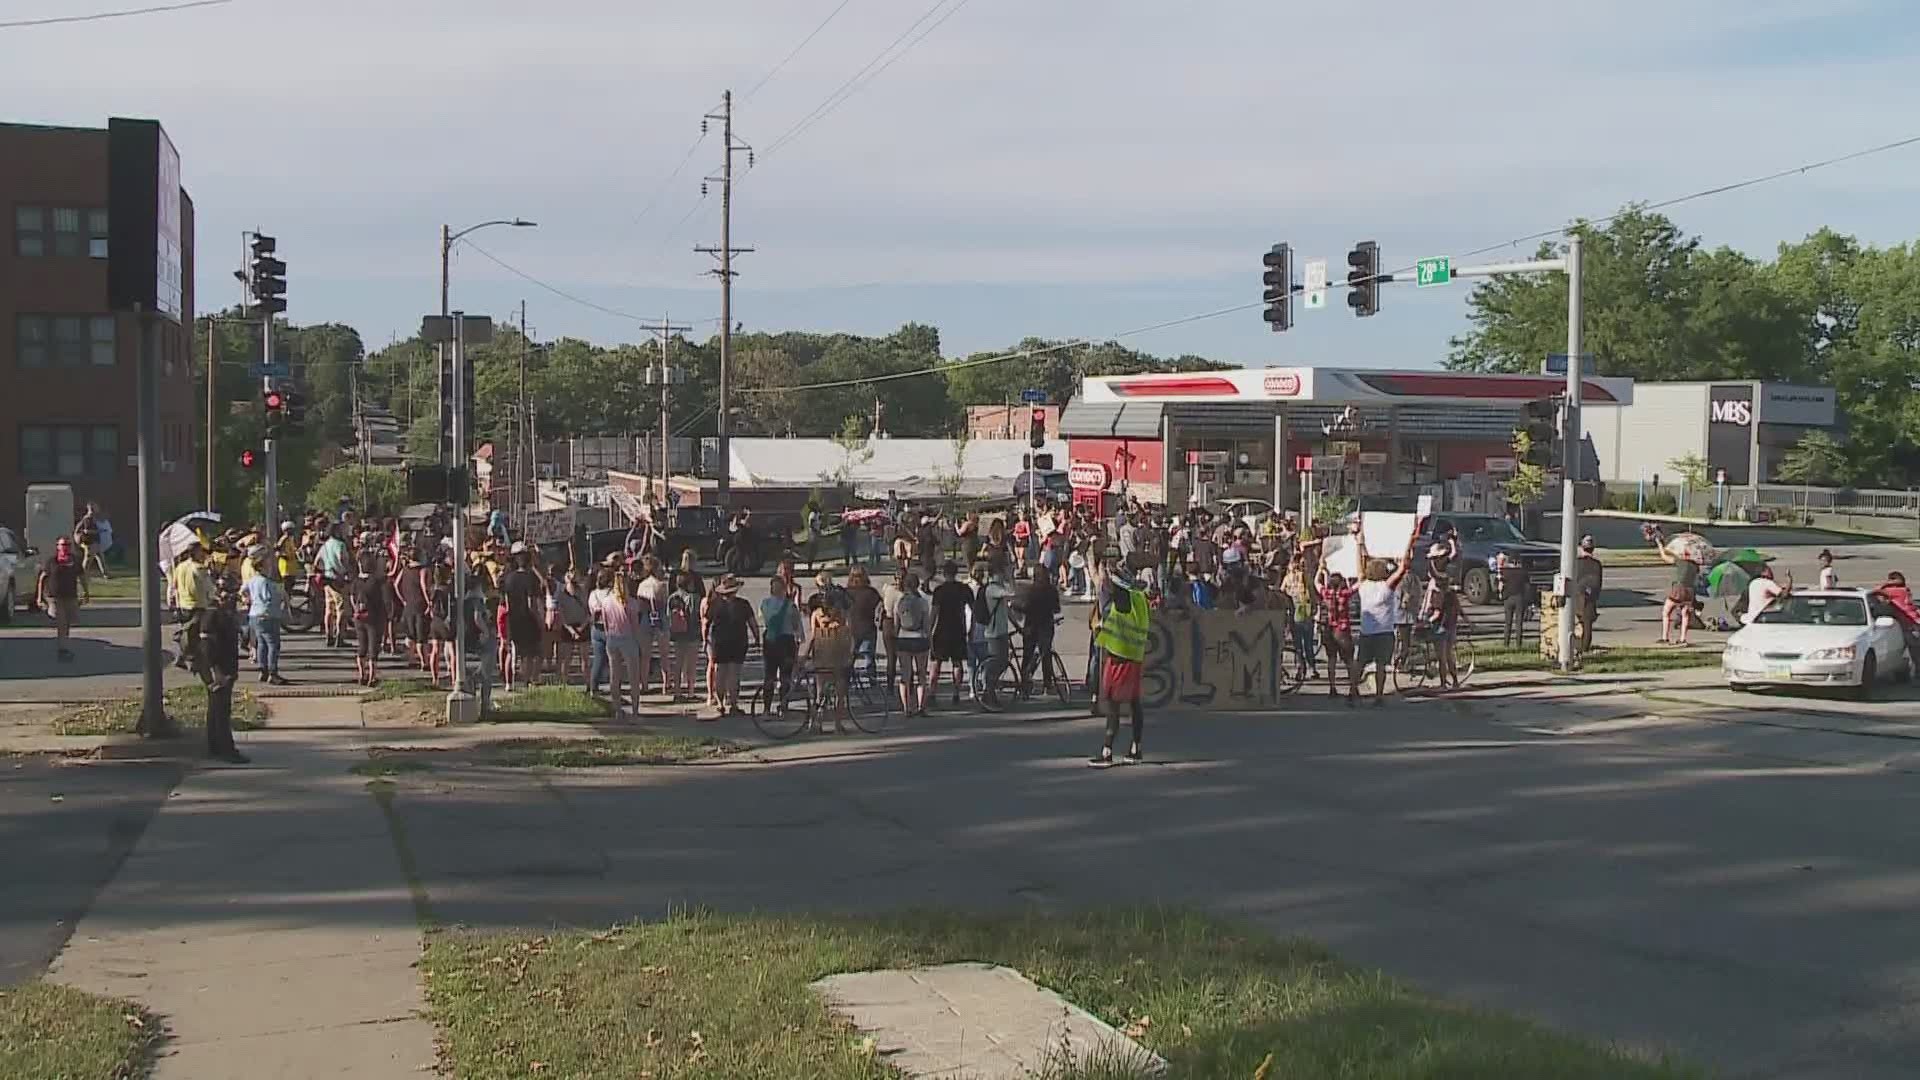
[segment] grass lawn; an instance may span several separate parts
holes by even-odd
[[[511,694],[496,693],[492,700],[493,710],[483,718],[484,722],[539,722],[590,723],[609,719],[613,713],[608,700],[590,696],[584,690],[568,687],[539,685],[519,690]]]
[[[1677,648],[1673,647],[1620,646],[1608,648],[1597,648],[1584,659],[1580,671],[1587,674],[1613,674],[1646,673],[1720,666],[1722,654],[1717,649],[1705,647]],[[1509,648],[1476,642],[1476,674],[1524,671],[1549,671],[1558,669],[1542,658],[1536,648]]]
[[[53,731],[60,735],[103,735],[133,732],[140,716],[141,700],[139,694],[125,698],[67,706],[53,718]],[[203,686],[191,686],[165,691],[165,711],[182,729],[205,728],[207,693]],[[236,688],[233,695],[233,726],[236,731],[253,730],[266,726],[267,710],[251,691]]]
[[[385,677],[360,697],[363,703],[397,699],[434,694],[443,696],[447,691],[435,689],[425,678],[403,678]]]
[[[1658,552],[1649,546],[1623,549],[1599,549],[1595,554],[1607,568],[1634,568],[1655,567],[1665,565]]]
[[[574,768],[632,765],[673,765],[694,763],[739,752],[739,744],[705,736],[670,734],[624,734],[591,738],[526,738],[491,740],[469,748],[377,747],[370,749],[368,762],[354,767],[353,772],[373,777],[430,770],[437,763],[466,763],[505,767],[541,767]]]
[[[36,981],[0,989],[0,1076],[41,1080],[121,1080],[145,1074],[150,1048],[161,1032],[160,1024],[135,1005],[96,996],[43,981]]]
[[[446,930],[430,935],[422,968],[448,1071],[469,1080],[531,1076],[881,1078],[896,1075],[810,993],[807,983],[833,973],[969,960],[1009,965],[1135,1037],[1168,1060],[1172,1077],[1292,1078],[1517,1077],[1690,1077],[1701,1073],[1552,1032],[1525,1021],[1429,998],[1375,971],[1346,966],[1315,944],[1277,940],[1239,924],[1179,911],[1122,909],[1063,916],[913,912],[881,917],[729,917],[695,914],[596,933],[481,935]],[[1089,1080],[1112,1072],[1066,1068],[1048,1074],[1055,1080]]]
[[[89,594],[93,600],[138,600],[140,593],[140,578],[133,568],[129,567],[115,571],[111,578],[103,580],[96,576],[90,578],[88,582]],[[164,593],[164,581],[161,587]]]

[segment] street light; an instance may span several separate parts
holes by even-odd
[[[521,228],[535,227],[536,223],[518,217],[511,219],[495,219],[472,225],[456,232],[451,230],[450,226],[443,224],[440,255],[440,313],[443,317],[449,315],[449,269],[451,248],[456,241],[476,231],[493,226],[507,226]],[[441,345],[436,353],[442,382],[442,399],[445,397],[448,373],[445,346]],[[443,432],[451,429],[444,414],[440,425]],[[438,460],[441,447],[436,445],[436,456]],[[441,464],[449,464],[442,459]]]

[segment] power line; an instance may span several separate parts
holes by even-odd
[[[186,2],[96,13],[83,15],[58,16],[0,22],[0,29],[90,22],[222,5],[233,2],[231,0],[190,0]]]
[[[1610,223],[1628,213],[1669,208],[1716,195],[1724,194],[1919,144],[1920,134],[1734,182],[1713,186],[1653,203],[1629,204],[1626,210],[1579,220],[1595,226]],[[740,393],[755,394],[840,388],[948,372],[1053,353],[1092,343],[1092,339],[1082,338],[1038,349],[1024,350],[964,361],[942,362],[929,367],[862,378],[760,388],[741,388]],[[1263,299],[1141,326],[1105,337],[1112,342],[1179,325],[1202,321],[1266,306]],[[1455,258],[1467,258],[1565,233],[1564,227],[1543,230],[1464,252]],[[1413,263],[1379,275],[1384,280],[1415,270]]]
[[[790,139],[810,121],[830,110],[837,99],[905,41],[910,35],[951,0],[936,0],[930,7],[891,42],[831,93],[818,105],[791,128],[768,144],[765,153],[770,154]]]
[[[770,154],[777,148],[795,140],[809,128],[830,114],[852,97],[881,76],[884,72],[963,8],[971,0],[959,0],[952,7],[865,78],[842,95],[823,111],[805,120],[766,152]]]
[[[808,34],[742,96],[742,104],[749,100],[776,75],[850,4],[852,0],[843,0]]]
[[[668,188],[693,158],[705,140],[707,134],[703,131],[693,142],[674,168],[655,188],[645,205],[631,220],[628,227],[637,226],[660,201]]]
[[[554,295],[584,307],[610,315],[638,322],[642,321],[643,317],[608,307],[580,297],[548,283],[508,263],[466,238],[457,241],[465,245],[503,269]]]

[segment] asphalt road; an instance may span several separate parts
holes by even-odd
[[[178,761],[67,763],[53,756],[0,756],[0,845],[7,871],[0,875],[0,987],[38,975],[61,949],[79,918],[112,875],[186,768]]]

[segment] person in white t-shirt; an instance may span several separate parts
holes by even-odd
[[[1375,692],[1372,702],[1374,707],[1382,707],[1389,666],[1393,659],[1395,627],[1399,614],[1398,588],[1410,570],[1415,544],[1420,532],[1420,518],[1415,520],[1405,549],[1396,565],[1390,568],[1386,560],[1369,557],[1366,547],[1362,518],[1358,514],[1351,527],[1363,578],[1357,590],[1360,616],[1355,643],[1356,658],[1350,669],[1350,706],[1357,700],[1360,686],[1369,664],[1375,668]]]
[[[1792,589],[1792,576],[1788,571],[1784,584],[1774,579],[1771,566],[1765,566],[1749,583],[1747,590],[1747,605],[1741,616],[1742,624],[1749,624],[1779,598],[1789,594]]]
[[[1823,549],[1818,556],[1819,569],[1818,578],[1818,588],[1822,590],[1830,590],[1838,587],[1838,580],[1837,573],[1833,567],[1833,555],[1830,550]]]

